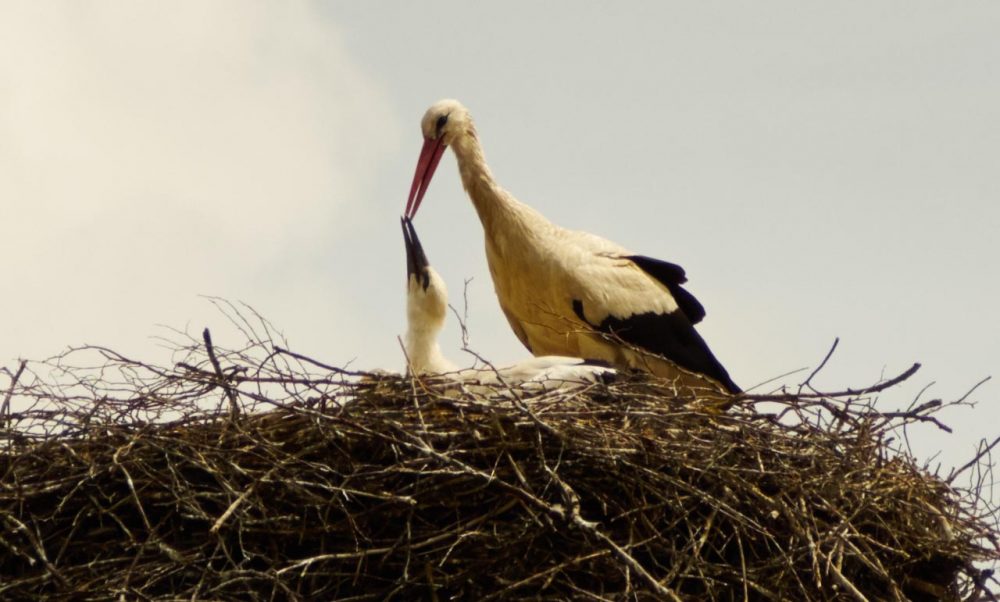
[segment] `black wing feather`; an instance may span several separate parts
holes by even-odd
[[[740,393],[741,389],[731,378],[726,370],[717,359],[684,313],[679,311],[661,314],[650,312],[632,315],[624,319],[609,315],[599,324],[590,323],[585,316],[582,300],[572,300],[572,307],[576,316],[596,330],[613,335],[632,345],[663,356],[685,369],[707,376],[718,381],[731,393]]]
[[[706,313],[701,303],[689,292],[680,285],[687,281],[685,271],[681,266],[666,261],[639,255],[634,255],[626,257],[648,274],[666,286],[685,315],[692,324],[697,324],[705,317]]]

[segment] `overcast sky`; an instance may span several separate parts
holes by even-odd
[[[404,254],[398,222],[421,143],[418,122],[426,107],[442,97],[456,97],[471,108],[493,172],[505,187],[561,225],[596,232],[638,252],[682,264],[709,315],[699,330],[739,384],[748,387],[794,369],[815,366],[838,335],[841,348],[815,383],[828,389],[862,386],[921,361],[925,367],[905,386],[882,396],[888,406],[904,405],[932,381],[927,397],[956,398],[985,376],[1000,376],[1000,76],[1000,6],[994,2],[792,2],[759,3],[310,2],[0,2],[0,364],[52,355],[68,346],[92,342],[159,363],[170,359],[154,339],[164,326],[225,332],[225,321],[200,294],[249,303],[281,330],[295,349],[333,364],[400,369],[404,363],[396,337],[404,332]],[[447,281],[457,305],[468,278],[469,324],[472,347],[498,364],[526,356],[499,312],[483,255],[481,228],[447,156],[415,222],[431,260]],[[967,460],[978,438],[1000,434],[1000,383],[989,382],[977,391],[978,409],[948,414],[955,436],[918,430],[917,451],[925,458],[943,447],[945,464]],[[469,363],[454,323],[444,333],[443,348],[458,363]]]

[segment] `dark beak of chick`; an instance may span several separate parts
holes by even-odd
[[[429,275],[427,271],[429,264],[421,244],[411,220],[404,216],[401,220],[406,251],[407,263],[407,272],[408,278],[416,276],[425,290],[429,284]]]

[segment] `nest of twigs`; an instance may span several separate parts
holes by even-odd
[[[20,371],[9,392],[7,422],[0,434],[0,594],[3,600],[203,600],[412,599],[933,600],[992,599],[983,565],[997,560],[996,526],[977,490],[932,474],[894,447],[900,428],[917,421],[934,422],[940,402],[888,413],[875,410],[874,395],[880,388],[830,395],[806,391],[750,399],[716,415],[672,394],[668,384],[630,376],[569,391],[478,390],[475,394],[407,378],[347,372],[281,351],[266,337],[237,352],[213,348],[207,339],[190,341],[183,360],[168,368],[150,366],[102,349],[86,348]]]

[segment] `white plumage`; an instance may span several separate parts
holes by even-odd
[[[446,379],[471,385],[479,384],[488,385],[502,382],[508,385],[530,385],[541,388],[557,388],[602,380],[614,376],[614,369],[604,366],[587,364],[579,358],[556,356],[534,357],[511,366],[499,368],[459,369],[441,353],[437,337],[444,324],[447,310],[447,288],[438,273],[430,266],[415,230],[409,220],[403,219],[403,228],[407,259],[407,331],[404,344],[408,362],[408,371],[417,375],[440,375]]]
[[[564,229],[551,223],[536,210],[520,202],[496,183],[486,163],[473,121],[465,107],[453,100],[442,100],[428,109],[421,123],[424,142],[408,200],[406,217],[415,215],[446,147],[454,150],[463,183],[484,228],[486,253],[498,300],[516,336],[534,355],[561,355],[606,361],[615,366],[643,369],[668,378],[687,379],[690,375],[703,384],[705,375],[731,394],[740,391],[693,326],[705,316],[701,304],[681,286],[687,279],[681,266],[635,254],[612,242],[589,233]]]

